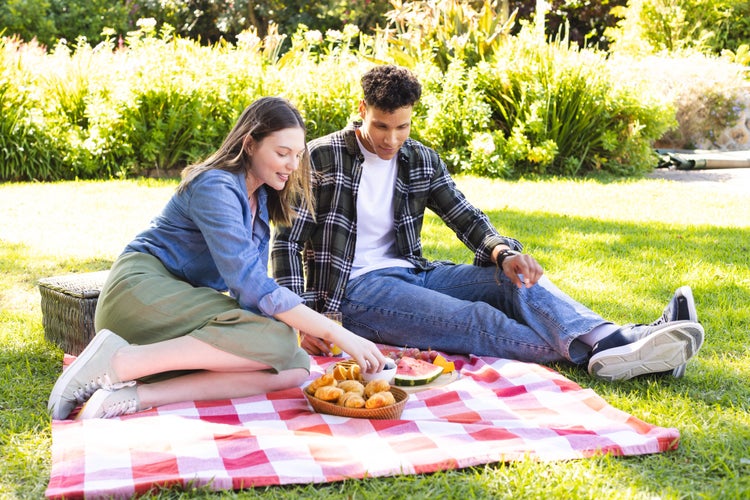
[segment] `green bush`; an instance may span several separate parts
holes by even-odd
[[[181,168],[215,150],[246,103],[254,99],[254,94],[244,97],[238,94],[254,88],[249,82],[252,64],[239,68],[226,58],[231,49],[224,45],[208,48],[186,39],[174,38],[168,30],[157,36],[150,25],[144,25],[139,33],[128,38],[126,51],[118,51],[109,63],[110,78],[107,86],[97,88],[89,108],[94,134],[98,139],[94,153],[101,158],[101,168],[111,175],[123,176],[144,175],[151,171],[169,171]]]
[[[501,45],[513,26],[513,17],[504,13],[497,3],[489,0],[482,0],[477,2],[450,0],[438,0],[434,2],[393,2],[394,9],[386,14],[389,22],[382,34],[387,40],[390,48],[389,55],[396,63],[407,66],[413,66],[422,61],[434,62],[444,72],[453,61],[461,61],[468,66],[473,66],[477,63],[489,59]],[[471,4],[481,4],[478,11]]]
[[[7,39],[3,43],[0,142],[3,159],[0,180],[129,177],[165,172],[170,174],[215,150],[244,107],[261,95],[284,95],[301,109],[311,139],[344,127],[354,114],[361,92],[359,81],[363,72],[374,64],[392,61],[396,49],[385,35],[367,36],[352,27],[324,34],[302,27],[291,37],[291,49],[280,55],[282,35],[275,32],[262,38],[251,31],[241,34],[236,44],[220,43],[210,46],[175,36],[169,26],[156,33],[154,22],[145,21],[121,43],[110,38],[93,48],[81,40],[76,46],[59,43],[49,54],[37,46]],[[451,170],[495,177],[518,176],[542,173],[571,176],[603,171],[621,176],[647,171],[658,163],[651,146],[675,124],[674,96],[647,80],[636,59],[608,58],[601,52],[571,46],[565,40],[546,44],[527,30],[516,36],[507,36],[475,65],[453,55],[445,70],[430,57],[414,56],[411,66],[425,87],[414,117],[413,136],[441,152]]]
[[[0,39],[0,180],[54,180],[60,178],[54,168],[60,164],[60,158],[54,137],[50,136],[33,95],[34,89],[31,75],[24,71],[21,60],[25,55],[32,57],[40,54],[40,49],[34,45],[23,45],[18,40]]]
[[[745,0],[639,0],[629,2],[626,7],[619,6],[612,9],[613,14],[621,18],[616,25],[605,30],[605,35],[614,42],[610,47],[612,51],[631,55],[692,50],[708,53],[719,54],[726,50],[735,52],[750,39],[750,3]]]
[[[674,125],[673,110],[649,94],[612,75],[603,54],[571,46],[566,40],[545,44],[528,32],[524,32],[508,41],[494,63],[480,65],[480,88],[492,106],[492,119],[502,135],[495,131],[490,136],[484,131],[469,144],[476,157],[469,170],[484,175],[499,173],[496,161],[503,161],[506,172],[516,175],[547,173],[566,176],[581,175],[596,171],[605,171],[619,175],[642,173],[653,168],[656,159],[650,145]]]
[[[423,84],[423,95],[414,120],[412,135],[433,147],[440,152],[451,171],[455,172],[464,170],[471,171],[472,155],[469,146],[474,135],[490,127],[492,110],[483,93],[477,86],[477,75],[478,71],[476,67],[468,67],[459,59],[450,64],[446,72],[441,72],[435,66],[421,65],[417,69]]]

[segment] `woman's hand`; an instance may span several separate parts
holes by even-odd
[[[373,373],[381,371],[386,363],[386,358],[374,343],[353,333],[334,321],[302,304],[289,310],[276,314],[276,318],[301,332],[301,345],[310,355],[331,355],[331,346],[334,344],[347,353],[358,363],[363,371]]]
[[[386,363],[386,359],[377,346],[369,340],[359,336],[335,323],[334,324],[341,330],[335,329],[333,343],[357,361],[362,371],[369,373],[376,373],[383,370]]]

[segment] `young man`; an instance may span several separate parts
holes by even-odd
[[[532,256],[524,253],[518,240],[500,235],[485,214],[470,204],[455,185],[438,153],[409,137],[413,107],[421,95],[421,85],[412,73],[396,66],[379,66],[367,72],[361,80],[365,98],[358,104],[361,121],[308,144],[314,171],[315,216],[302,207],[292,227],[280,230],[274,242],[271,260],[276,281],[304,297],[308,305],[320,311],[342,311],[345,327],[373,341],[391,345],[434,349],[452,353],[484,355],[542,363],[565,361],[588,366],[589,373],[608,380],[622,380],[646,373],[669,372],[681,377],[685,364],[702,346],[704,331],[698,321],[689,287],[680,287],[658,320],[648,325],[614,325],[564,294],[543,275],[543,269]],[[430,261],[423,258],[420,235],[426,207],[435,212],[475,254],[473,266]],[[302,346],[312,354],[329,354],[330,346],[307,335]]]

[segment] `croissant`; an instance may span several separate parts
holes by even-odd
[[[346,392],[338,399],[338,405],[343,406],[349,408],[361,408],[365,406],[365,401],[361,394],[354,392]]]
[[[323,375],[309,384],[306,389],[309,394],[314,395],[317,389],[324,386],[336,386],[336,381],[333,375],[329,373]]]
[[[344,394],[343,390],[337,387],[327,385],[318,388],[315,392],[314,396],[319,399],[330,402],[335,402]]]
[[[362,396],[364,395],[365,388],[359,381],[353,380],[344,380],[339,382],[338,382],[337,386],[347,393],[350,392],[354,392]]]
[[[383,392],[377,392],[367,399],[365,404],[366,408],[371,409],[384,407],[396,403],[395,398],[393,394],[389,391]]]
[[[366,384],[364,394],[366,398],[368,398],[377,393],[391,390],[390,389],[390,384],[386,380],[382,379],[374,379]]]

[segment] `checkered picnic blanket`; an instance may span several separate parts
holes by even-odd
[[[676,450],[680,438],[677,429],[656,427],[612,407],[590,389],[584,389],[558,373],[538,365],[500,359],[448,357],[455,360],[461,377],[447,386],[411,394],[400,420],[353,419],[314,413],[298,388],[243,399],[175,404],[116,419],[52,422],[53,438],[51,476],[46,495],[50,498],[129,497],[157,486],[205,486],[217,490],[300,483],[322,483],[356,478],[425,473],[501,461],[577,459],[601,454],[636,455]],[[336,358],[314,358],[310,380],[320,375]]]

